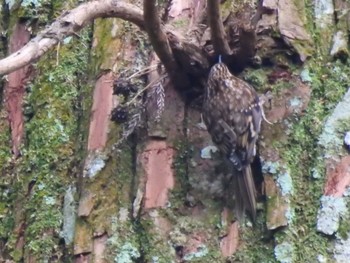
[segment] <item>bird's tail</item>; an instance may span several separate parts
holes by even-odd
[[[255,221],[256,215],[256,192],[254,180],[252,174],[251,166],[248,165],[241,170],[236,172],[238,173],[233,175],[233,179],[235,199],[235,207],[236,213],[238,220],[242,219],[246,210],[249,212],[254,222]]]

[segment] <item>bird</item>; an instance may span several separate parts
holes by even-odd
[[[249,84],[232,74],[226,65],[222,62],[220,57],[218,62],[212,66],[209,73],[205,91],[202,116],[212,140],[226,160],[229,165],[232,169],[233,188],[235,199],[235,215],[240,221],[247,210],[254,222],[256,217],[256,190],[253,176],[251,166],[256,154],[256,147],[261,125],[261,121],[264,117],[262,106],[257,93]]]

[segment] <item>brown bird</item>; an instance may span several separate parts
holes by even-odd
[[[222,154],[227,158],[228,162],[232,168],[235,200],[235,208],[238,219],[241,219],[246,209],[255,221],[256,215],[256,191],[251,168],[251,164],[256,153],[256,144],[260,130],[261,121],[263,117],[262,107],[257,93],[252,87],[242,80],[232,75],[226,65],[220,61],[212,67],[209,75],[204,99],[203,118],[208,130],[211,135],[213,141],[217,146]]]

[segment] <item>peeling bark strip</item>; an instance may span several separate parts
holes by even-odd
[[[8,113],[8,118],[11,130],[12,150],[15,157],[19,156],[20,152],[19,149],[23,135],[23,119],[22,104],[24,93],[25,93],[24,86],[29,76],[29,71],[28,73],[29,66],[17,70],[13,72],[8,75],[8,80],[5,85],[5,97],[6,109]],[[9,46],[9,53],[13,53],[21,48],[29,41],[30,37],[30,33],[26,30],[26,26],[23,24],[16,24],[14,27],[13,33],[11,36]]]
[[[228,257],[234,254],[236,251],[238,247],[239,241],[239,231],[238,227],[239,225],[238,221],[233,222],[235,223],[230,224],[227,235],[224,237],[223,238],[220,243],[221,252],[224,257]]]
[[[94,239],[93,245],[94,259],[94,263],[104,263],[106,262],[104,253],[105,251],[107,241],[108,237],[107,234],[103,234],[102,236],[96,237]]]
[[[346,190],[350,185],[350,156],[344,156],[339,163],[334,163],[334,161],[330,160],[327,163],[327,180],[325,186],[325,191],[324,191],[326,196],[342,197]]]
[[[303,62],[311,55],[312,51],[312,41],[310,36],[306,30],[304,24],[303,20],[304,8],[303,9],[294,2],[296,1],[284,0],[278,0],[278,26],[281,33],[285,42],[293,46],[298,53],[302,62]]]
[[[113,76],[111,72],[103,75],[96,81],[93,97],[93,104],[91,114],[91,118],[89,131],[88,146],[88,150],[92,151],[94,150],[103,149],[105,145],[107,140],[109,119],[110,113],[113,107],[113,91],[112,87],[113,81]]]
[[[168,146],[165,141],[159,141],[153,140],[148,143],[145,151],[142,153],[141,160],[146,176],[147,180],[146,184],[145,199],[145,203],[144,205],[145,209],[160,207],[164,207],[168,201],[168,191],[174,187],[174,173],[172,169],[174,150]]]
[[[346,190],[349,185],[350,187],[350,156],[346,156],[342,158],[340,162],[336,164],[332,163],[332,161],[328,161],[327,168],[327,181],[325,187],[325,195],[328,195],[336,197],[342,197]],[[332,167],[335,166],[335,167],[336,168],[332,169],[329,167]]]

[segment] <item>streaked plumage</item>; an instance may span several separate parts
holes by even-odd
[[[262,118],[262,110],[258,95],[252,87],[242,80],[232,75],[227,67],[224,63],[217,63],[211,69],[209,74],[204,102],[203,114],[203,118],[214,143],[215,143],[221,152],[229,161],[233,169],[234,191],[236,202],[236,211],[238,218],[242,218],[244,211],[248,210],[254,220],[256,215],[256,191],[251,169],[251,162],[254,160],[256,144],[260,130],[260,126]]]

